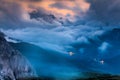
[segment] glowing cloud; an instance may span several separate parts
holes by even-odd
[[[19,3],[21,3],[24,9],[28,11],[31,11],[35,9],[36,8],[43,8],[44,10],[49,12],[50,13],[55,14],[59,15],[58,14],[62,16],[66,16],[69,15],[74,16],[81,12],[81,13],[85,12],[84,13],[89,9],[90,5],[89,3],[85,2],[85,0],[77,0],[73,1],[69,0],[64,1],[62,0],[61,1],[55,0],[40,0],[42,1],[32,2],[33,1],[25,3],[23,2],[25,1],[19,1]]]

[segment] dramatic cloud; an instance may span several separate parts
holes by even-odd
[[[6,30],[2,29],[1,31],[5,33],[8,36],[16,39],[21,40],[25,42],[31,43],[39,46],[39,47],[51,50],[57,51],[59,52],[68,54],[68,49],[72,49],[74,48],[70,45],[73,44],[90,44],[89,40],[87,39],[90,38],[94,39],[96,40],[95,36],[98,36],[103,34],[104,32],[103,30],[99,30],[99,27],[98,29],[96,28],[90,28],[89,26],[85,26],[81,25],[82,26],[77,26],[75,29],[74,26],[70,28],[68,27],[58,27],[51,29],[34,28],[30,28],[18,29],[13,30],[13,29]],[[79,50],[82,52],[84,51]]]
[[[18,39],[38,45],[41,47],[45,47],[46,48],[60,51],[64,53],[68,47],[71,48],[70,44],[74,44],[78,43],[79,44],[83,43],[86,44],[90,44],[88,38],[96,40],[100,40],[95,36],[98,36],[102,34],[107,30],[112,28],[115,26],[112,26],[104,25],[105,22],[113,20],[115,22],[120,19],[119,18],[116,11],[120,12],[119,11],[119,7],[117,3],[120,1],[116,0],[115,3],[113,0],[107,1],[103,0],[99,1],[91,0],[81,0],[65,0],[67,1],[61,0],[62,1],[56,0],[18,0],[14,1],[2,0],[0,2],[0,29],[4,32],[9,36]],[[104,52],[104,45],[107,45],[105,44],[104,44],[100,46],[100,50]],[[83,47],[80,51],[82,54],[84,51]],[[113,1],[114,4],[110,5]],[[5,28],[9,30],[4,30]],[[116,6],[118,9],[116,10]],[[111,14],[108,13],[111,12]],[[113,17],[110,16],[113,15]],[[18,36],[13,36],[16,35]]]
[[[120,18],[119,15],[120,11],[120,7],[119,5],[120,1],[118,0],[108,0],[110,1],[104,0],[15,0],[17,1],[11,0],[13,1],[7,0],[1,0],[0,3],[0,19],[1,17],[0,23],[0,27],[5,28],[15,28],[34,27],[40,27],[45,28],[47,25],[47,28],[52,28],[60,26],[69,25],[79,25],[83,24],[93,26],[100,26],[105,27],[110,25],[108,24],[116,24],[118,27]],[[48,27],[49,26],[51,27]]]
[[[93,17],[91,18],[101,21],[106,24],[106,25],[119,23],[120,19],[119,15],[120,13],[120,7],[119,3],[120,5],[120,0],[86,0],[90,3],[91,7],[90,5],[90,10],[92,13],[90,14],[93,14],[89,16]]]
[[[75,0],[76,1],[69,0],[65,1],[61,0],[62,1],[56,0],[18,0],[14,1],[14,0],[13,1],[5,0],[1,0],[0,3],[0,15],[1,21],[0,19],[1,27],[6,28],[21,28],[34,26],[35,28],[36,26],[38,27],[51,25],[52,26],[57,26],[63,24],[61,23],[66,23],[66,21],[74,22],[76,20],[75,16],[83,16],[83,14],[85,14],[89,8],[90,4],[86,2],[84,1],[86,0],[79,0],[81,1]],[[36,16],[37,20],[34,18],[33,20],[33,15],[31,20],[31,14],[29,14],[34,12],[37,12],[34,17]],[[56,20],[51,20],[54,17],[56,17]],[[53,25],[49,24],[49,22],[51,23],[51,21],[53,22],[52,24]],[[44,16],[40,16],[42,14],[43,12]],[[52,18],[50,18],[51,16],[52,14]],[[56,5],[59,4],[58,6]],[[36,15],[40,15],[38,16]],[[39,22],[38,20],[39,18]],[[49,18],[50,20],[48,20]],[[7,21],[7,25],[6,23]],[[67,4],[69,5],[66,5]]]
[[[74,15],[78,13],[76,12],[82,13],[78,15],[81,15],[83,13],[81,12],[86,12],[89,8],[90,4],[86,2],[84,1],[86,0],[79,0],[81,1],[77,0],[73,0],[69,1],[71,0],[68,0],[64,1],[56,1],[53,5],[52,3],[51,7],[60,9],[61,11],[61,9],[66,10],[71,10],[72,11]],[[71,14],[70,12],[69,14]],[[69,5],[66,5],[67,4]],[[64,12],[63,11],[63,13],[64,13]]]
[[[7,35],[14,37],[14,34],[19,35],[16,37],[15,38],[23,40],[25,39],[26,42],[32,42],[34,43],[41,42],[41,39],[43,42],[47,42],[50,44],[48,45],[55,44],[60,45],[61,43],[61,41],[65,41],[66,44],[68,40],[68,42],[69,44],[73,42],[81,43],[85,43],[89,44],[89,41],[85,38],[87,37],[97,39],[95,36],[97,35],[101,35],[104,31],[108,29],[108,26],[102,24],[104,23],[100,22],[104,20],[106,21],[111,20],[118,20],[118,19],[114,19],[115,17],[110,17],[112,16],[111,15],[107,13],[111,11],[114,16],[115,16],[116,12],[110,10],[115,10],[114,8],[116,7],[118,0],[116,0],[112,6],[110,5],[113,1],[114,0],[107,1],[103,0],[99,1],[91,0],[85,1],[87,0],[65,0],[67,1],[61,0],[62,1],[56,0],[18,0],[14,1],[2,0],[0,2],[0,19],[1,17],[0,23],[0,27],[1,29],[5,28],[8,29]],[[53,39],[51,39],[51,37],[54,34],[56,41]],[[30,38],[26,39],[26,36],[30,36],[31,34],[32,38]],[[36,41],[32,40],[36,37],[37,37]],[[93,17],[89,19],[88,18],[89,16]],[[5,32],[7,31],[2,30]],[[50,39],[49,41],[46,40]],[[59,41],[56,43],[54,42]],[[109,29],[111,28],[110,26]],[[55,37],[58,36],[60,37]],[[120,17],[116,17],[118,18]],[[70,38],[70,42],[69,40]]]

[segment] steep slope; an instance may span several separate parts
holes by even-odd
[[[0,79],[3,80],[7,80],[5,79],[11,80],[15,80],[19,78],[30,77],[36,76],[36,73],[35,75],[34,71],[29,63],[25,58],[26,57],[22,56],[20,52],[12,48],[9,44],[4,38],[4,34],[0,32]]]

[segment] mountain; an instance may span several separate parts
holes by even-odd
[[[32,77],[36,76],[36,75],[33,69],[30,64],[27,60],[19,51],[15,49],[6,41],[4,37],[6,36],[1,32],[0,33],[0,80],[15,80],[21,78],[28,77]]]

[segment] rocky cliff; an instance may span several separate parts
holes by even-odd
[[[12,48],[8,42],[4,39],[4,34],[0,32],[0,80],[15,80],[20,78],[24,78],[29,77],[27,78],[31,77],[35,77],[36,75],[30,64],[26,59],[24,56],[22,56],[20,52]]]

